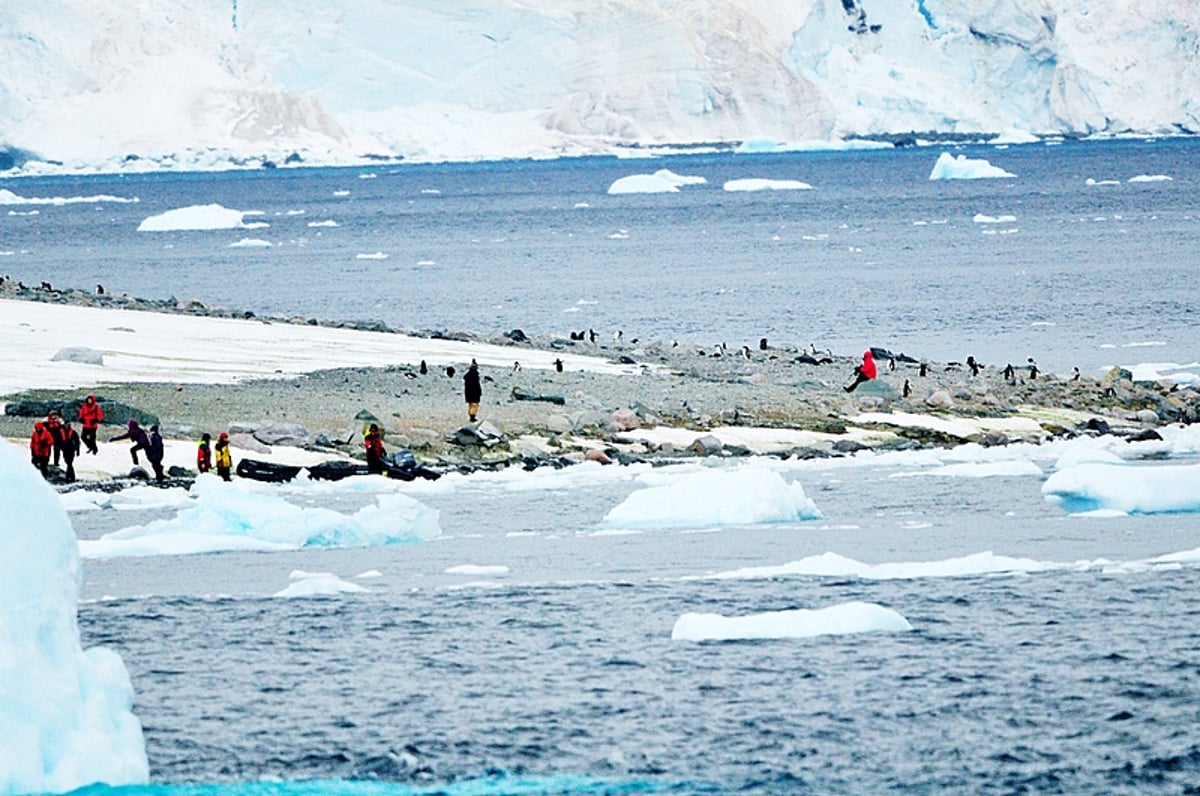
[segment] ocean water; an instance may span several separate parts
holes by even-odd
[[[440,539],[385,547],[85,560],[80,622],[84,646],[103,644],[121,653],[133,680],[153,781],[143,788],[86,788],[88,794],[207,794],[1188,793],[1200,788],[1200,567],[1157,563],[1155,557],[1200,548],[1200,515],[1070,516],[1041,497],[1042,476],[935,477],[924,455],[876,463],[776,463],[822,510],[820,521],[607,532],[599,522],[636,487],[633,477],[539,473],[405,487],[442,514]],[[380,318],[400,327],[559,333],[591,327],[606,334],[753,345],[760,336],[854,353],[868,344],[940,359],[1037,360],[1044,367],[1097,369],[1114,362],[1196,361],[1197,146],[1190,139],[963,149],[1018,174],[1017,180],[927,181],[938,150],[386,167],[369,169],[5,180],[0,187],[26,198],[115,195],[139,201],[10,206],[0,220],[0,271],[28,282],[80,286],[325,318]],[[914,629],[801,639],[694,642],[671,640],[674,623],[687,612],[743,616],[872,601],[904,615]],[[168,209],[211,203],[262,213],[265,229],[137,234],[137,222]],[[776,567],[828,553],[911,573],[901,578],[805,575],[713,578],[745,567]],[[1022,574],[919,575],[917,565],[991,553],[1052,565]],[[710,181],[669,195],[607,196],[612,180],[665,167]],[[294,570],[332,573],[369,591],[306,599],[276,598]],[[171,513],[95,511],[72,516],[83,539]],[[740,177],[803,179],[812,191],[725,193],[721,183]],[[363,497],[292,493],[299,504],[354,510]],[[505,568],[492,574],[453,574],[460,565]],[[268,240],[272,247],[231,247],[244,238]],[[1138,175],[1170,175],[1171,181],[1127,182]],[[1017,220],[977,224],[976,214]]]
[[[939,361],[976,359],[1001,367],[1034,356],[1043,368],[1064,371],[1149,361],[1197,361],[1195,253],[1200,243],[1200,144],[1195,138],[787,154],[700,154],[639,160],[609,158],[339,169],[301,168],[239,173],[1,180],[0,186],[24,199],[110,196],[139,201],[10,206],[0,225],[0,270],[18,279],[157,298],[172,296],[258,312],[338,319],[380,319],[400,328],[560,334],[592,327],[607,340],[617,328],[631,338],[756,345],[759,338],[856,354],[869,344]],[[139,221],[172,209],[212,203],[255,213],[245,220],[266,227],[212,232],[138,233]],[[1014,179],[929,181],[932,165],[943,149],[986,160],[1017,175]],[[616,178],[663,169],[708,180],[673,194],[607,195]],[[812,190],[731,192],[721,188],[728,179],[799,179]],[[234,246],[246,239],[272,246]]]
[[[1200,624],[1200,567],[1151,564],[1153,557],[1200,547],[1200,516],[1189,514],[1115,517],[1069,516],[1041,499],[1039,476],[974,478],[922,475],[928,460],[900,458],[889,464],[777,463],[785,478],[799,480],[824,515],[820,520],[759,526],[664,528],[619,535],[599,529],[603,515],[638,486],[631,477],[541,474],[461,480],[449,488],[416,485],[414,496],[440,511],[443,536],[433,541],[373,548],[86,561],[80,621],[85,644],[106,644],[121,653],[134,681],[155,786],[120,793],[1016,793],[1180,793],[1200,782]],[[672,640],[672,626],[685,612],[745,616],[798,608],[821,609],[852,601],[876,602],[907,617],[914,630],[799,639],[692,642]],[[710,577],[749,567],[774,567],[827,553],[912,573],[900,578],[801,575],[740,578]],[[1056,566],[1025,574],[917,575],[913,562],[942,562],[991,551]],[[274,598],[296,570],[330,572],[368,587],[369,593],[302,599]],[[74,518],[81,539],[142,519],[139,512],[84,512]],[[291,498],[349,511],[357,498],[303,497]],[[493,574],[453,574],[462,565],[505,568]]]

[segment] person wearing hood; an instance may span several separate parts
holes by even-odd
[[[148,458],[154,471],[157,482],[161,485],[165,480],[165,475],[163,469],[162,463],[164,455],[164,445],[163,440],[159,432],[159,426],[155,424],[151,426],[146,449],[147,458]]]
[[[229,436],[227,432],[221,432],[214,448],[214,462],[219,476],[226,481],[231,481],[232,461],[229,442]]]
[[[75,483],[76,475],[73,465],[75,458],[79,455],[81,448],[81,441],[79,435],[74,431],[70,421],[64,419],[59,429],[57,444],[61,453],[62,460],[65,465],[66,479],[68,483]]]
[[[364,434],[364,443],[368,472],[372,474],[381,474],[385,471],[384,458],[386,454],[384,446],[382,433],[377,424],[372,423]]]
[[[877,374],[876,365],[874,361],[872,351],[868,349],[863,355],[863,363],[855,368],[855,380],[844,387],[846,392],[852,392],[862,383],[876,378]]]
[[[211,471],[213,462],[212,458],[211,441],[211,434],[205,431],[199,441],[197,449],[197,456],[196,465],[199,473],[207,473]]]
[[[80,439],[90,454],[95,455],[99,452],[96,441],[97,431],[104,418],[104,412],[94,395],[88,395],[78,411],[77,418],[81,424]]]
[[[132,460],[135,466],[139,465],[138,450],[147,451],[150,443],[149,439],[144,429],[142,429],[136,420],[130,419],[126,425],[127,431],[123,434],[112,437],[108,441],[113,442],[128,439],[133,443],[130,449]]]
[[[473,358],[471,363],[463,377],[464,387],[464,394],[470,422],[475,422],[481,400],[481,385],[477,362]]]
[[[42,421],[34,423],[34,430],[30,439],[31,462],[42,474],[44,478],[49,478],[49,461],[54,442],[53,436]]]

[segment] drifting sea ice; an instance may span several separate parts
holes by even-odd
[[[815,610],[801,609],[769,612],[746,616],[730,617],[708,613],[685,613],[675,622],[672,632],[672,640],[693,641],[719,641],[799,638],[872,632],[892,632],[913,630],[911,624],[898,612],[874,603],[855,601]]]
[[[994,165],[985,159],[971,159],[961,154],[956,157],[944,152],[939,157],[930,174],[929,180],[971,179],[992,178],[1012,178],[1017,176]]]
[[[174,518],[121,529],[97,539],[78,543],[84,558],[207,553],[240,550],[289,550],[307,547],[349,547],[372,546],[429,539],[441,535],[437,511],[404,494],[380,494],[375,502],[350,515],[323,508],[301,508],[273,494],[257,494],[241,489],[239,484],[229,484],[208,473],[197,478],[191,490],[195,503],[179,512]]]
[[[144,783],[148,780],[148,765],[140,722],[132,712],[133,688],[122,658],[107,648],[82,649],[76,615],[80,584],[80,562],[73,529],[56,496],[22,454],[10,444],[0,440],[0,490],[4,503],[0,516],[0,534],[5,546],[4,574],[0,579],[0,793],[65,792],[100,781],[113,785]]]
[[[247,212],[226,208],[218,204],[207,204],[175,209],[146,218],[138,225],[137,232],[194,231],[244,228],[243,219]]]
[[[675,476],[654,474],[668,479],[659,485],[636,491],[606,514],[601,524],[605,528],[688,528],[769,523],[787,523],[820,518],[821,514],[799,482],[787,482],[776,472],[760,467],[743,467],[735,470],[707,469]]]
[[[1086,461],[1057,470],[1047,479],[1042,488],[1043,496],[1069,513],[1076,514],[1101,511],[1125,514],[1149,514],[1200,511],[1200,465],[1158,465],[1121,463],[1098,461]]]
[[[679,175],[665,169],[661,169],[651,174],[643,174],[631,175],[617,179],[609,187],[607,193],[611,195],[645,193],[669,193],[678,192],[680,186],[689,185],[704,184],[708,181],[704,177]]]

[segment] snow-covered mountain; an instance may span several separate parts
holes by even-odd
[[[92,167],[116,167],[127,155],[186,168],[236,158],[283,158],[295,151],[310,161],[341,162],[370,153],[438,160],[531,156],[650,145],[770,139],[786,142],[908,132],[982,133],[1018,130],[1040,133],[1200,132],[1200,3],[1189,0],[653,0],[40,0],[0,3],[0,146],[19,161],[26,155]]]

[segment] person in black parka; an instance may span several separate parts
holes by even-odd
[[[482,392],[477,363],[473,358],[470,365],[463,377],[464,387],[464,394],[470,422],[476,422]]]

